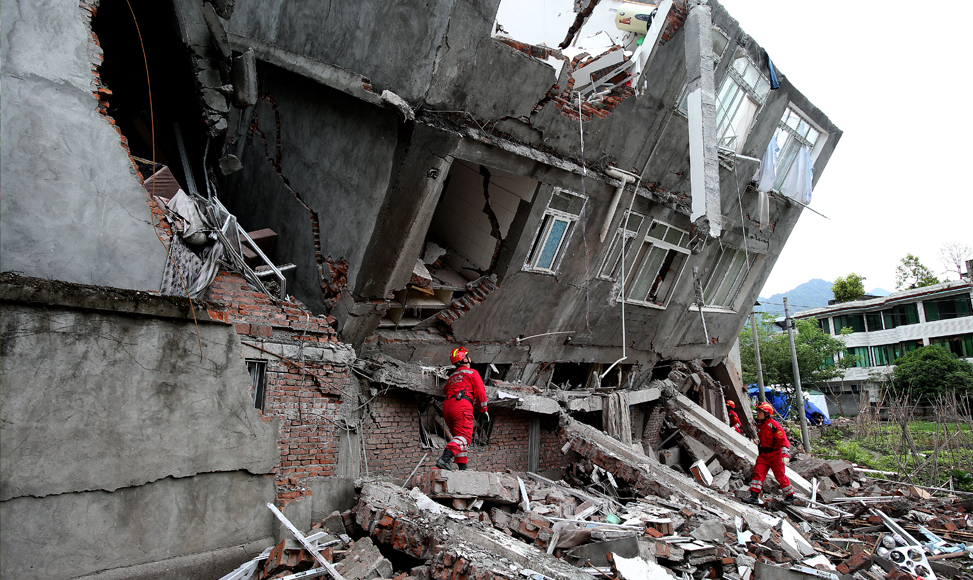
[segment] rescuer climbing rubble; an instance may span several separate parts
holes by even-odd
[[[790,448],[789,441],[783,428],[777,421],[772,418],[773,408],[770,403],[764,402],[757,405],[758,437],[758,448],[759,452],[754,469],[750,486],[750,496],[743,501],[750,504],[758,504],[764,480],[769,470],[773,470],[774,475],[785,497],[784,502],[788,504],[794,504],[795,491],[786,475],[786,466],[790,461]]]
[[[450,352],[450,361],[456,368],[445,384],[445,401],[443,407],[443,415],[452,436],[443,453],[436,463],[436,468],[450,470],[450,463],[455,462],[459,470],[467,470],[468,460],[468,448],[472,440],[474,424],[473,411],[484,414],[487,421],[489,421],[484,383],[478,372],[470,367],[471,363],[468,352],[464,347],[457,347]]]

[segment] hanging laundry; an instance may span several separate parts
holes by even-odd
[[[779,89],[780,86],[773,63],[769,55],[765,49],[765,54],[767,61],[769,71],[771,90]]]
[[[758,218],[759,228],[762,232],[768,226],[770,221],[769,214],[769,193],[764,191],[758,191]]]
[[[792,167],[780,189],[780,193],[789,197],[805,205],[810,203],[812,195],[813,164],[811,159],[809,147],[802,147],[793,163]]]
[[[757,182],[757,191],[762,192],[767,192],[772,189],[776,180],[776,167],[780,150],[775,136],[773,136],[766,149],[756,173],[752,180]]]

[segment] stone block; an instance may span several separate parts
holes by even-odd
[[[371,580],[375,578],[391,578],[393,570],[391,563],[386,559],[382,555],[369,536],[355,542],[350,550],[343,560],[336,565],[337,572],[347,580]]]

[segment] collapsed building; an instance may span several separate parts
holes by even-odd
[[[564,443],[564,415],[608,434],[643,456],[688,470],[698,459],[667,451],[679,444],[724,448],[736,435],[717,427],[725,418],[723,401],[745,398],[729,356],[732,345],[842,133],[797,90],[718,2],[662,1],[657,8],[606,0],[565,4],[565,10],[534,13],[512,1],[348,5],[180,0],[133,6],[114,0],[3,4],[4,81],[0,260],[3,318],[2,575],[66,578],[112,573],[134,576],[204,568],[220,575],[283,534],[263,504],[272,500],[300,528],[354,501],[356,477],[406,478],[417,466],[426,471],[448,437],[439,410],[449,349],[463,344],[488,384],[493,421],[478,428],[472,451],[473,470],[545,472],[570,469],[586,450]],[[741,470],[740,450],[718,460]]]

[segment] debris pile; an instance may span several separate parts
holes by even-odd
[[[828,461],[806,456],[792,465],[796,476],[810,479],[808,495],[801,494],[796,506],[768,496],[763,506],[751,507],[737,500],[747,494],[746,475],[724,468],[720,473],[733,473],[725,482],[706,485],[596,430],[564,416],[562,422],[563,452],[578,451],[583,457],[569,473],[551,474],[427,470],[410,477],[411,490],[387,480],[373,478],[358,480],[359,493],[356,507],[313,526],[306,538],[275,511],[298,541],[285,540],[221,580],[301,578],[329,576],[335,580],[435,580],[478,579],[587,580],[593,578],[623,580],[650,578],[761,580],[817,576],[829,580],[932,579],[939,577],[973,580],[962,564],[972,563],[973,529],[968,528],[973,499],[934,497],[920,486],[888,482],[845,461]],[[712,456],[718,461],[728,450],[717,448]]]

